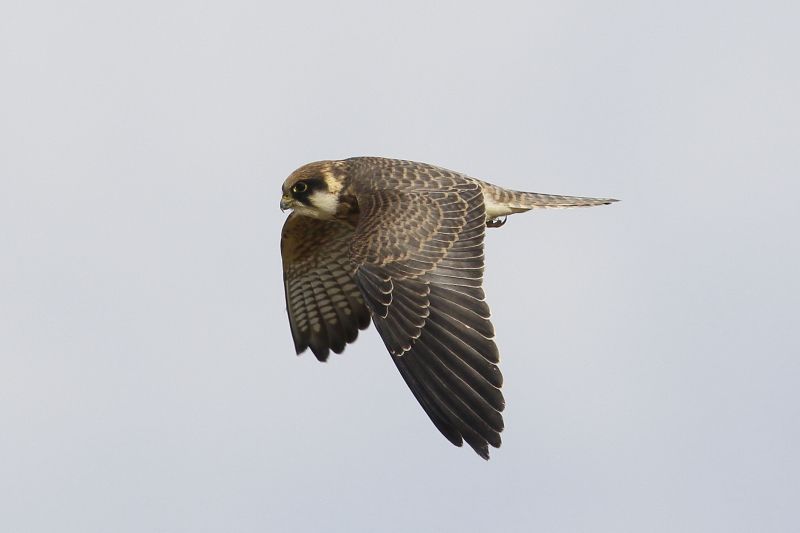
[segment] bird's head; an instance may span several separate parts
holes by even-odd
[[[280,206],[282,210],[292,209],[300,215],[321,219],[330,219],[335,217],[340,203],[340,193],[344,184],[342,161],[320,161],[307,164],[294,171],[285,181],[282,187],[282,195]]]

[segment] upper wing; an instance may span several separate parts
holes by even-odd
[[[365,329],[370,324],[370,316],[359,291],[352,279],[348,249],[354,230],[345,224],[318,220],[291,213],[283,226],[281,241],[281,251],[283,263],[285,293],[288,315],[297,354],[309,347],[320,361],[326,360],[330,350],[341,354],[346,344],[356,340],[359,329]]]
[[[351,244],[351,256],[356,266],[355,279],[373,315],[373,321],[406,383],[438,429],[455,445],[461,446],[463,438],[480,456],[488,459],[488,444],[499,448],[504,400],[501,392],[502,376],[496,364],[499,358],[482,286],[485,213],[482,192],[476,182],[451,174],[434,189],[416,190],[412,187],[364,190],[357,196],[361,216]]]

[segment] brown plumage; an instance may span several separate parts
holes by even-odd
[[[484,263],[483,242],[485,228],[502,226],[501,217],[535,208],[553,208],[604,205],[616,200],[548,195],[512,191],[454,172],[427,164],[379,158],[356,158],[312,163],[299,168],[284,182],[281,209],[293,209],[284,226],[281,244],[288,315],[297,354],[309,347],[318,359],[325,360],[331,350],[339,354],[372,319],[395,364],[420,404],[443,435],[458,447],[465,441],[482,457],[489,459],[488,445],[500,447],[504,404],[498,352],[482,285]]]

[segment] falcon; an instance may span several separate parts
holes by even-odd
[[[456,447],[466,443],[485,459],[489,459],[489,446],[500,447],[505,402],[494,330],[482,287],[485,229],[503,226],[506,216],[538,208],[560,208],[594,206],[612,203],[615,199],[562,196],[508,190],[457,172],[424,163],[372,157],[312,162],[294,171],[283,183],[280,208],[293,210],[283,225],[281,245],[286,303],[292,336],[297,354],[309,348],[320,362],[327,360],[330,352],[339,353],[373,322],[400,374],[437,429]]]

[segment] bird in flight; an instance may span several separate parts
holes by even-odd
[[[485,228],[502,226],[507,215],[535,209],[594,206],[612,203],[615,199],[562,196],[508,190],[463,174],[424,163],[373,157],[359,157],[309,163],[296,170],[283,182],[280,208],[293,210],[283,225],[281,245],[286,303],[292,336],[298,355],[309,347],[319,361],[326,361],[330,352],[341,353],[372,320],[402,377],[435,426],[453,444],[460,447],[465,440],[483,459],[489,459],[489,446],[500,447],[505,402],[501,390],[502,380],[490,312],[482,288]]]

